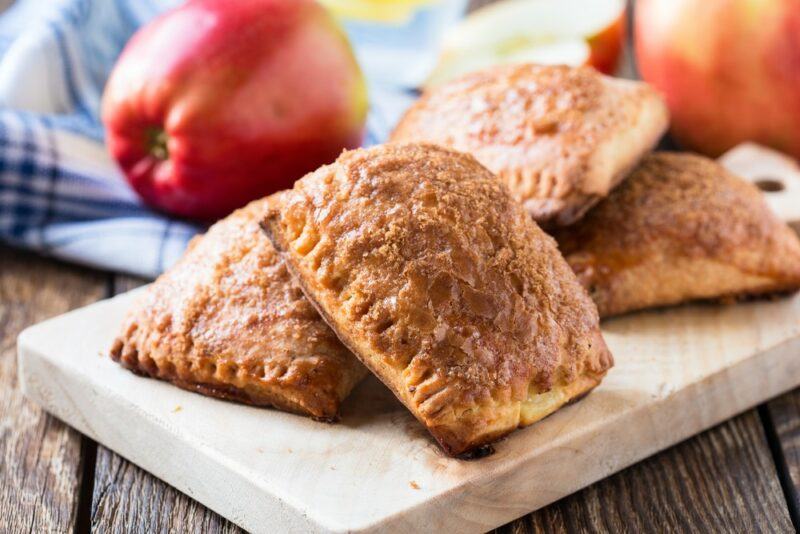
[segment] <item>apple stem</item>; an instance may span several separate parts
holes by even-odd
[[[168,137],[163,128],[153,127],[146,130],[146,141],[149,153],[156,158],[160,160],[166,160],[169,156],[168,145],[167,147]]]

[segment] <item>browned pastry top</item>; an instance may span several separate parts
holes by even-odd
[[[474,73],[429,91],[405,114],[392,135],[394,141],[422,141],[435,143],[471,153],[506,182],[514,196],[525,204],[536,220],[568,224],[579,218],[592,203],[606,194],[659,138],[667,126],[666,108],[654,90],[642,83],[606,77],[587,67],[544,66],[528,64],[496,67]]]
[[[770,211],[761,194],[755,186],[733,175],[713,160],[693,154],[664,152],[648,155],[629,178],[593,209],[575,226],[561,229],[554,234],[563,253],[590,291],[599,293],[599,306],[603,315],[622,311],[641,299],[632,294],[635,288],[623,291],[621,274],[648,263],[662,266],[651,273],[653,280],[641,279],[639,292],[644,293],[659,274],[685,260],[702,260],[737,269],[738,275],[762,279],[755,288],[742,281],[742,293],[789,289],[800,286],[800,243],[794,233]],[[661,295],[668,300],[651,304],[667,304],[690,297],[703,298],[728,296],[732,288],[714,296],[714,287],[731,288],[730,271],[727,280],[674,280],[676,295]],[[692,285],[698,290],[693,296]]]
[[[282,208],[270,210],[264,226],[311,298],[343,341],[383,379],[450,452],[458,453],[518,427],[520,405],[532,392],[545,392],[586,372],[601,376],[613,362],[599,331],[596,309],[557,250],[554,241],[537,227],[500,182],[471,156],[431,145],[389,145],[346,152],[335,162],[301,179],[283,198]]]
[[[207,234],[194,239],[181,261],[149,287],[128,317],[122,333],[112,349],[112,356],[130,368],[206,393],[256,404],[266,404],[323,418],[335,417],[340,402],[366,370],[340,343],[304,296],[257,223],[265,211],[269,198],[254,202],[211,227]]]

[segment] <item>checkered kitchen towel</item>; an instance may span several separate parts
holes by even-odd
[[[0,240],[68,260],[112,270],[153,277],[178,259],[190,238],[203,228],[190,223],[170,219],[147,209],[138,200],[104,150],[103,131],[98,112],[104,82],[119,52],[135,30],[160,12],[180,3],[176,0],[18,0],[0,19]],[[381,30],[371,32],[359,22],[358,27],[347,28],[370,83],[371,103],[366,144],[382,142],[398,116],[411,100],[410,92],[382,78],[369,63],[380,66],[380,47],[386,45],[386,34]],[[408,21],[399,46],[410,43],[409,57],[419,57],[420,43],[433,43],[429,36],[463,10],[463,0],[439,0],[451,4],[448,13],[432,10]],[[398,50],[388,50],[396,64]]]

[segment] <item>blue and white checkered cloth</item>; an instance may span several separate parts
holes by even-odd
[[[59,258],[116,271],[153,277],[177,260],[191,237],[203,229],[195,224],[168,218],[143,207],[105,151],[98,113],[104,82],[124,44],[137,28],[161,12],[180,3],[176,0],[18,0],[0,19],[0,240],[13,245],[33,249]],[[413,98],[410,92],[378,81],[367,67],[366,74],[370,82],[371,102],[366,144],[382,142],[396,119]],[[368,35],[363,42],[353,41],[359,59],[372,47]]]

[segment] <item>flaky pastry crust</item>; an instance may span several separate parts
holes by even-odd
[[[693,154],[664,152],[648,155],[629,178],[593,209],[576,226],[560,229],[554,234],[565,257],[595,301],[602,317],[606,317],[640,309],[704,299],[727,299],[731,297],[788,291],[800,288],[800,242],[794,232],[771,212],[757,188],[732,174],[712,160]]]
[[[427,91],[403,116],[392,135],[392,140],[430,142],[470,153],[505,182],[516,199],[522,203],[537,222],[550,226],[571,225],[622,180],[640,158],[654,146],[667,127],[668,115],[663,101],[653,89],[643,83],[607,77],[588,67],[544,66],[528,64],[489,68]]]
[[[206,235],[195,238],[182,259],[148,288],[129,314],[111,350],[111,358],[135,372],[169,381],[183,388],[209,395],[256,405],[264,405],[328,420],[336,419],[339,405],[358,381],[366,374],[366,370],[337,339],[302,293],[269,241],[259,229],[258,222],[267,208],[270,198],[254,202],[211,227]]]
[[[554,241],[543,233],[497,179],[471,156],[431,145],[389,145],[346,152],[333,164],[323,167],[297,182],[268,213],[263,226],[306,293],[339,337],[398,397],[451,455],[467,452],[545,416],[596,386],[613,362],[599,329],[597,310],[557,250]]]

